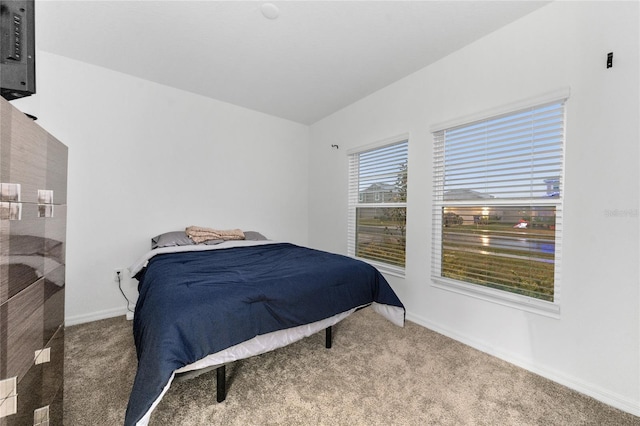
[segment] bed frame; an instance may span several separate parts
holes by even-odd
[[[202,369],[194,371],[190,371],[182,373],[177,373],[174,379],[175,382],[182,382],[196,377],[202,374],[204,374],[214,369],[216,370],[216,399],[218,403],[223,402],[226,398],[226,364],[216,366],[206,367]],[[332,326],[325,328],[325,348],[330,349],[332,346]]]

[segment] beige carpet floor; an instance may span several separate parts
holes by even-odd
[[[222,403],[215,402],[215,370],[185,382],[173,384],[151,417],[151,425],[610,425],[640,425],[640,419],[410,322],[403,328],[396,327],[369,309],[363,309],[335,326],[333,349],[324,349],[324,333],[320,333],[281,349],[235,363],[227,367],[228,399]],[[130,322],[121,317],[66,328],[65,386],[64,425],[121,425],[136,369],[136,359]]]

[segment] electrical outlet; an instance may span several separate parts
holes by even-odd
[[[113,280],[117,283],[122,281],[124,277],[124,268],[117,268],[114,271],[113,276]]]

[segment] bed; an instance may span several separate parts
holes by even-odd
[[[147,425],[153,411],[177,375],[199,369],[218,367],[218,401],[224,399],[224,364],[274,350],[333,326],[359,308],[369,306],[399,326],[403,326],[405,313],[404,307],[383,276],[371,265],[352,258],[286,243],[251,237],[253,233],[247,233],[248,239],[236,241],[220,241],[209,244],[194,244],[187,239],[181,243],[164,246],[156,241],[155,247],[128,269],[139,282],[133,329],[138,361],[138,366],[125,417],[125,425]],[[330,345],[330,333],[326,343]]]

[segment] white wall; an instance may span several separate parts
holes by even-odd
[[[637,2],[555,2],[422,70],[350,106],[311,126],[309,209],[309,244],[319,248],[346,254],[347,182],[347,149],[410,132],[406,278],[388,277],[407,309],[409,319],[560,382],[624,410],[640,415],[640,323],[638,210],[639,206],[639,43]],[[564,241],[560,289],[561,319],[553,319],[432,287],[430,281],[432,138],[429,130],[433,125],[547,93],[568,86],[572,89],[567,111]],[[614,68],[605,69],[606,54],[614,51]],[[608,211],[626,211],[629,216],[611,216]],[[340,150],[331,150],[330,144],[339,144]]]
[[[308,217],[307,190],[308,127],[41,51],[38,55],[38,95],[13,103],[18,107],[39,117],[38,123],[69,147],[66,312],[66,325],[123,314],[126,304],[112,279],[114,268],[129,266],[149,249],[150,238],[159,233],[197,225],[227,229],[258,230],[269,238],[307,244]],[[135,301],[137,280],[124,281],[125,292]]]

